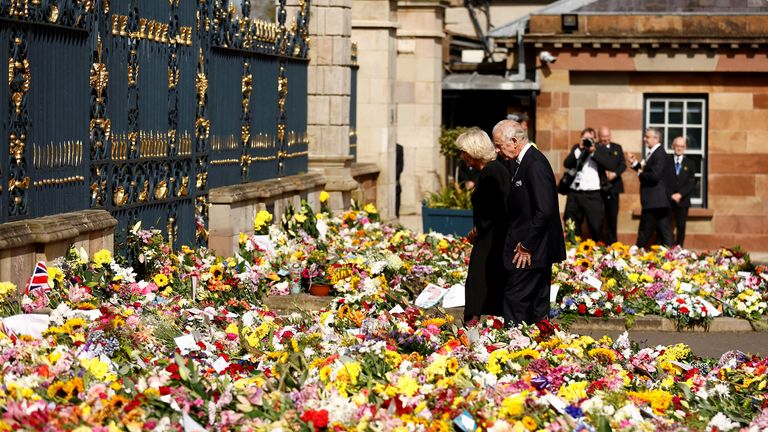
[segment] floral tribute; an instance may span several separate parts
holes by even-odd
[[[768,360],[732,350],[718,359],[697,359],[685,345],[639,348],[624,336],[597,340],[563,331],[545,322],[530,327],[507,328],[499,318],[488,318],[467,329],[440,310],[413,307],[413,297],[427,282],[447,287],[465,280],[468,245],[462,240],[435,234],[418,234],[376,221],[375,214],[359,207],[333,217],[327,210],[316,214],[303,205],[279,218],[292,232],[270,225],[267,235],[242,235],[236,257],[217,257],[205,249],[172,251],[157,231],[133,228],[125,257],[100,251],[91,256],[75,248],[64,259],[48,263],[50,289],[45,296],[21,295],[13,285],[0,285],[4,318],[23,307],[32,312],[48,309],[46,326],[37,336],[0,328],[0,430],[87,431],[297,430],[304,431],[451,431],[572,431],[643,430],[760,431],[768,429]],[[764,268],[747,273],[748,259],[728,250],[700,256],[684,250],[637,251],[618,245],[605,248],[587,243],[573,248],[566,263],[556,269],[558,314],[578,314],[601,316],[635,313],[689,314],[701,298],[735,315],[760,317],[765,299]],[[322,267],[337,294],[322,311],[280,314],[263,307],[264,296],[280,294],[313,264]],[[301,227],[312,218],[316,232]]]

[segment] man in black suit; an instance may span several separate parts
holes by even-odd
[[[564,237],[560,220],[555,178],[550,164],[544,155],[529,143],[525,131],[518,122],[504,119],[493,128],[493,140],[501,157],[510,161],[512,181],[507,203],[510,220],[510,227],[505,240],[503,259],[508,272],[508,276],[504,294],[503,313],[506,325],[534,324],[548,317],[552,265],[565,259]]]
[[[673,154],[670,158],[671,167],[668,167],[669,175],[668,188],[668,192],[671,202],[671,209],[677,232],[676,234],[675,245],[683,246],[685,238],[686,224],[689,209],[691,206],[691,195],[695,189],[696,185],[695,172],[695,164],[693,160],[684,157],[686,146],[686,138],[681,136],[674,139],[672,144]]]
[[[637,161],[633,153],[629,155],[629,160],[633,169],[637,171],[640,183],[640,195],[642,208],[637,240],[637,247],[649,248],[650,244],[650,239],[653,233],[657,232],[657,240],[661,245],[668,246],[672,245],[672,236],[670,222],[670,205],[667,193],[667,169],[669,165],[668,157],[661,143],[661,134],[659,129],[650,126],[645,133],[644,140],[646,147],[646,158],[642,161]]]
[[[619,195],[624,192],[624,187],[621,175],[627,169],[622,146],[616,143],[611,141],[611,132],[608,127],[602,126],[598,132],[598,137],[599,143],[594,158],[600,161],[601,165],[605,167],[605,173],[607,184],[603,189],[603,195],[605,214],[605,218],[607,229],[606,242],[611,244],[617,241],[617,225],[619,206]]]

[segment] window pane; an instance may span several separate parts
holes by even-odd
[[[701,125],[702,123],[703,117],[702,113],[703,109],[703,104],[700,102],[688,102],[687,107],[687,123],[690,125]]]
[[[654,101],[650,103],[649,123],[654,124],[661,124],[665,123],[665,119],[664,114],[665,109],[664,107],[665,105],[663,101]]]
[[[669,101],[668,123],[673,124],[683,124],[683,102],[677,102]]]
[[[665,143],[666,147],[666,148],[671,149],[672,143],[672,142],[676,137],[683,136],[683,128],[681,127],[670,127],[667,129],[668,133]]]
[[[701,180],[701,176],[702,175],[698,174],[695,177],[697,182],[696,186],[691,194],[691,198],[694,199],[701,199],[703,195],[703,183]]]
[[[702,149],[702,128],[692,128],[688,127],[686,133],[688,140],[688,144],[687,146],[688,150],[699,151]]]

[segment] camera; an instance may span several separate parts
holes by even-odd
[[[539,57],[542,63],[555,63],[557,59],[554,55],[547,51],[544,51],[540,52]]]
[[[594,144],[594,139],[592,138],[584,138],[581,143],[584,148],[589,148],[593,146]]]

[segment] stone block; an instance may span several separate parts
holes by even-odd
[[[711,110],[749,110],[753,109],[753,95],[749,93],[739,93],[720,92],[716,93],[711,93],[709,100],[709,106]]]
[[[746,152],[749,153],[768,154],[768,131],[749,130],[746,134]],[[738,144],[745,141],[738,141],[734,143],[734,147],[742,147]]]
[[[641,52],[634,55],[635,68],[637,71],[648,72],[661,72],[665,71],[674,72],[713,72],[718,69],[718,60],[717,56],[712,56],[707,53],[700,53],[680,55],[676,55],[673,53],[666,54],[656,53],[647,53]]]
[[[333,44],[332,63],[335,65],[347,65],[351,64],[351,38],[346,37],[333,38]]]
[[[640,93],[601,93],[594,95],[597,103],[597,107],[603,109],[620,109],[637,110],[643,108],[643,95]],[[596,126],[594,127],[598,128],[601,126]]]
[[[762,174],[766,172],[766,166],[768,166],[768,154],[711,154],[709,159],[710,173],[713,174]]]
[[[748,175],[732,175],[710,174],[708,180],[708,191],[710,195],[746,196],[755,196],[755,180],[754,176]]]
[[[329,125],[349,125],[350,117],[350,96],[336,96],[330,98]]]
[[[580,91],[582,90],[575,87],[569,94],[572,109],[573,108],[579,108],[583,109],[590,108],[598,108],[598,94],[594,92]],[[540,96],[537,100],[537,105],[539,104]]]
[[[397,59],[396,68],[396,76],[398,81],[410,82],[414,81],[417,71],[417,64],[416,59],[412,56],[404,56],[398,55]]]
[[[322,73],[324,77],[324,84],[325,94],[330,95],[349,95],[351,91],[351,75],[349,67],[332,66],[322,68]]]
[[[749,144],[749,137],[754,136],[759,136],[758,131],[728,130],[710,129],[708,136],[708,149],[710,153],[737,153],[752,152],[748,150]],[[768,132],[760,132],[763,134],[768,138]]]
[[[552,93],[550,92],[542,92],[537,96],[536,100],[536,104],[537,108],[551,108],[552,106]]]
[[[586,123],[586,109],[578,107],[568,109],[568,113],[569,119],[567,127],[571,130],[580,130],[584,128]]]
[[[768,109],[768,93],[755,93],[757,94],[753,94],[753,107],[759,109]]]
[[[732,215],[735,214],[746,215],[765,214],[764,202],[760,197],[752,196],[743,196],[715,195],[710,193],[708,200],[708,207],[714,210],[717,215],[724,214]]]
[[[636,129],[641,127],[642,123],[642,109],[637,109],[633,110],[629,109],[587,109],[585,112],[586,125],[606,125],[614,129]]]
[[[345,27],[345,24],[347,19],[345,15],[345,9],[341,8],[327,8],[325,16],[325,34],[333,36],[349,36],[351,32],[351,24]]]
[[[441,89],[441,84],[438,82],[418,82],[414,84],[415,94],[415,101],[422,103],[431,103],[437,105],[441,105],[441,98],[442,94]]]
[[[412,38],[397,38],[397,50],[398,54],[416,54],[416,39]]]
[[[717,214],[714,218],[715,229],[717,233],[741,233],[768,234],[768,216],[762,215],[723,215]]]
[[[313,39],[314,43],[310,51],[313,62],[314,65],[321,66],[333,65],[333,52],[334,38],[324,36],[320,36]]]
[[[328,96],[312,95],[308,95],[308,113],[307,122],[311,125],[325,125],[329,123],[330,101],[332,98]]]
[[[398,81],[395,85],[394,94],[394,102],[398,104],[412,104],[417,101],[415,91],[415,83],[409,82]]]
[[[442,81],[442,60],[439,58],[425,58],[417,57],[416,64],[416,81],[426,82],[441,83]]]

